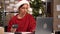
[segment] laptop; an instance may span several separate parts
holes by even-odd
[[[52,33],[53,25],[53,18],[52,17],[40,18],[42,17],[37,17],[36,20],[36,29],[35,34],[51,34]]]

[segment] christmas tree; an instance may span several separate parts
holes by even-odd
[[[43,11],[41,12],[44,13],[44,9],[43,2],[40,0],[30,0],[30,3],[32,9],[33,9],[32,13],[33,11],[33,15],[35,18],[40,15],[39,12],[40,9]],[[42,15],[43,15],[43,14],[42,14]]]

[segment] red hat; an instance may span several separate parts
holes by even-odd
[[[19,1],[15,6],[18,11],[18,8],[23,4],[28,4],[29,6],[29,2],[25,0],[21,0],[23,1]]]

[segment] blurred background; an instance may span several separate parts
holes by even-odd
[[[28,0],[26,1],[30,1],[29,2],[31,6],[30,11],[28,13],[32,14],[36,20],[37,26],[36,24],[37,28],[36,26],[36,32],[34,33],[38,34],[42,33],[40,34],[50,34],[56,31],[59,31],[60,29],[60,0]],[[8,31],[6,31],[8,23],[11,18],[11,17],[15,16],[18,12],[17,12],[15,7],[13,6],[21,0],[0,0],[0,26],[4,27],[6,29],[4,29],[6,33]]]

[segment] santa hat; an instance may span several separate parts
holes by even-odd
[[[23,4],[28,4],[29,6],[29,2],[26,0],[22,0],[18,2],[15,6],[18,11],[18,8]]]

